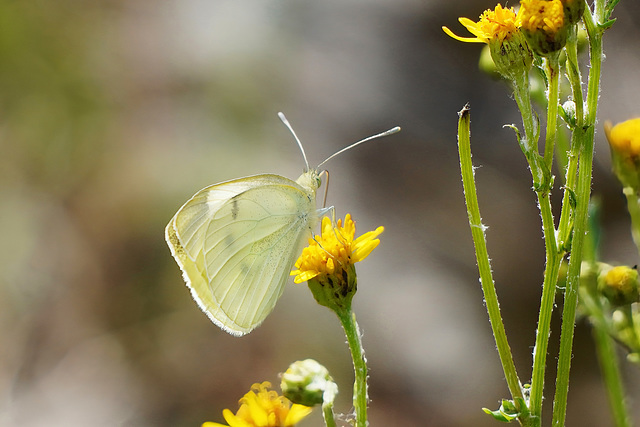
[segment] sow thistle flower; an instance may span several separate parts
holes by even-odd
[[[295,264],[296,270],[291,271],[295,283],[307,282],[318,303],[333,309],[336,305],[342,308],[348,307],[357,287],[355,268],[354,264],[365,259],[381,242],[376,237],[383,232],[384,228],[380,227],[355,239],[355,223],[351,218],[350,214],[346,214],[344,224],[340,218],[335,228],[328,217],[323,217],[320,235],[309,239],[309,246],[305,248]]]
[[[229,425],[212,422],[205,422],[201,427],[293,427],[311,412],[311,408],[303,405],[293,404],[287,399],[279,394],[275,391],[269,390],[272,385],[268,382],[259,383],[253,384],[250,391],[239,400],[240,407],[236,414],[233,414],[231,410],[227,409],[223,410],[223,416]]]
[[[497,69],[504,76],[513,80],[515,75],[528,71],[532,64],[533,56],[519,27],[518,16],[513,8],[503,8],[499,3],[493,11],[489,9],[483,12],[478,22],[462,17],[458,20],[474,37],[462,37],[455,34],[446,26],[442,27],[443,31],[454,39],[464,42],[485,43],[489,46],[490,52]]]

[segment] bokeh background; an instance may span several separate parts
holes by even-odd
[[[207,420],[222,421],[221,409],[232,408],[253,382],[272,380],[294,360],[313,357],[329,368],[341,389],[337,411],[350,410],[352,369],[342,330],[332,313],[316,304],[305,286],[290,284],[272,315],[248,337],[234,338],[216,328],[194,304],[164,241],[163,228],[182,203],[203,186],[255,173],[276,173],[295,179],[304,166],[295,142],[275,114],[284,111],[304,143],[312,165],[351,142],[400,124],[402,133],[361,147],[332,160],[329,199],[339,217],[350,211],[362,232],[384,225],[381,245],[359,269],[359,291],[354,301],[370,366],[371,424],[375,426],[495,426],[480,408],[496,408],[507,391],[484,308],[464,205],[456,153],[456,113],[469,101],[472,115],[472,141],[483,216],[507,329],[521,378],[529,378],[543,267],[543,241],[530,177],[512,132],[501,125],[519,120],[507,87],[476,70],[480,46],[454,42],[439,29],[444,24],[463,34],[457,16],[475,17],[495,3],[486,1],[408,0],[180,0],[0,0],[0,426],[196,426]],[[640,50],[638,46],[640,7],[636,1],[622,0],[615,11],[619,21],[607,35],[599,117],[619,121],[640,115]],[[611,422],[587,324],[578,322],[567,425],[606,426]],[[620,189],[611,175],[609,154],[600,125],[598,129],[594,191],[604,203],[604,260],[638,264]],[[634,415],[640,420],[638,368],[623,365]],[[559,325],[554,323],[545,410],[550,413]],[[303,425],[322,425],[318,412]]]

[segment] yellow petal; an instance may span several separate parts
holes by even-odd
[[[290,409],[285,420],[285,426],[292,426],[300,422],[300,421],[311,413],[312,409],[313,408],[297,404],[293,404]]]
[[[485,43],[485,41],[480,39],[477,37],[462,37],[455,34],[447,27],[446,26],[442,26],[443,31],[448,35],[453,38],[459,41],[465,42],[476,43]]]
[[[230,410],[227,409],[223,410],[223,416],[229,425],[229,427],[254,427],[249,424],[249,423],[233,414]]]

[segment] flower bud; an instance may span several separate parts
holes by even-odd
[[[610,302],[613,306],[622,306],[637,302],[639,298],[638,283],[638,273],[636,269],[625,266],[618,266],[601,272],[598,283],[598,289]]]
[[[562,117],[569,126],[574,127],[576,124],[576,103],[572,100],[566,100],[561,107],[561,113]]]
[[[501,74],[507,78],[512,79],[518,74],[527,73],[531,67],[533,59],[533,55],[522,31],[516,30],[508,37],[503,39],[502,42],[495,42],[489,43],[490,52],[497,69]]]
[[[300,404],[309,407],[328,402],[332,403],[338,393],[338,389],[326,368],[313,359],[308,359],[292,363],[284,374],[282,374],[281,387],[284,396],[294,403]]]
[[[564,11],[565,19],[571,24],[575,24],[580,21],[584,12],[586,3],[585,4],[585,0],[561,0],[564,7]]]

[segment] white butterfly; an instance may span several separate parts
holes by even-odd
[[[314,169],[310,169],[301,143],[283,114],[279,113],[280,118],[293,134],[303,154],[306,170],[296,181],[274,174],[255,175],[212,185],[199,191],[181,207],[166,227],[165,236],[172,254],[183,272],[184,279],[198,305],[217,326],[235,336],[245,335],[261,324],[274,307],[282,293],[292,267],[308,240],[319,218],[334,208],[316,208],[316,191],[321,183],[319,167],[333,157],[366,141],[398,132],[398,127],[357,142],[333,154]]]

